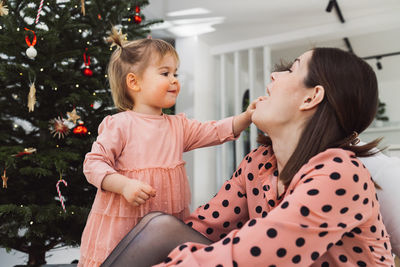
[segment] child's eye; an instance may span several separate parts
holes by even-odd
[[[164,76],[167,77],[168,77],[169,73],[168,72],[164,72],[160,74]]]
[[[176,78],[180,77],[179,76],[179,74],[175,73],[174,76]]]

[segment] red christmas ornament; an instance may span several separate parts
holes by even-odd
[[[27,31],[28,31],[32,32],[34,36],[32,42],[30,40],[28,35],[25,36],[25,40],[27,45],[28,45],[28,49],[26,50],[26,54],[30,59],[34,59],[36,57],[37,53],[36,49],[34,47],[37,42],[37,37],[34,31],[31,30],[27,28],[23,28]]]
[[[135,8],[135,14],[133,19],[136,24],[140,24],[142,20],[141,16],[140,15],[140,8],[141,7],[137,6]]]
[[[83,74],[88,77],[91,77],[93,75],[93,71],[89,68],[90,64],[90,56],[88,55],[86,55],[87,49],[86,47],[84,54],[83,55],[85,65],[85,69],[83,70]]]
[[[135,15],[134,18],[134,22],[138,24],[140,24],[142,20],[141,16],[139,15]]]
[[[76,135],[85,136],[88,132],[87,128],[83,125],[83,122],[79,122],[79,125],[77,126],[73,129],[73,133]]]
[[[88,66],[84,68],[86,69],[83,70],[83,74],[86,76],[91,77],[93,74],[93,72]]]

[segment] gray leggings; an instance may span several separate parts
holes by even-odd
[[[103,263],[100,267],[123,267],[127,266],[146,267],[154,265],[164,261],[169,253],[177,246],[186,242],[193,242],[205,244],[211,244],[212,242],[201,234],[185,224],[178,219],[170,215],[159,212],[152,212],[144,216],[141,220],[120,242],[117,246]]]

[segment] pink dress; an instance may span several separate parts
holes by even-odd
[[[215,145],[234,139],[232,128],[233,117],[227,118],[220,121],[212,121],[203,123],[188,119],[183,114],[173,115],[150,115],[142,114],[131,111],[125,111],[112,116],[107,116],[99,126],[99,134],[92,147],[92,151],[87,154],[84,163],[84,172],[88,181],[98,188],[97,193],[82,236],[79,266],[99,266],[106,258],[120,241],[144,215],[151,211],[162,211],[176,216],[181,219],[189,214],[190,190],[182,156],[183,152],[197,148]],[[105,176],[113,173],[119,173],[133,179],[138,179],[151,185],[157,192],[155,197],[138,207],[129,204],[121,195],[101,190],[101,183]]]
[[[165,261],[157,266],[180,266],[184,267],[215,266],[311,266],[315,267],[394,266],[389,237],[382,220],[373,181],[368,171],[354,153],[340,149],[329,149],[311,158],[293,178],[285,193],[277,197],[277,166],[276,159],[271,147],[260,146],[244,159],[231,179],[225,183],[216,196],[207,204],[199,208],[186,219],[186,223],[216,243],[208,245],[193,243],[185,243],[174,249]]]

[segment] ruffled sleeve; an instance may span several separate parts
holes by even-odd
[[[100,189],[101,188],[101,184],[105,176],[109,174],[116,173],[115,166],[115,162],[121,153],[123,149],[126,138],[125,137],[122,125],[115,116],[106,116],[99,126],[97,140],[93,143],[91,152],[87,153],[84,162],[83,170],[88,182]]]
[[[196,120],[192,119],[188,119],[184,114],[178,114],[182,121],[184,132],[184,152],[189,151],[197,148],[216,145],[221,144],[227,141],[235,140],[239,135],[235,137],[233,133],[233,129],[232,125],[233,121],[233,117],[230,117],[217,121],[200,122]]]

